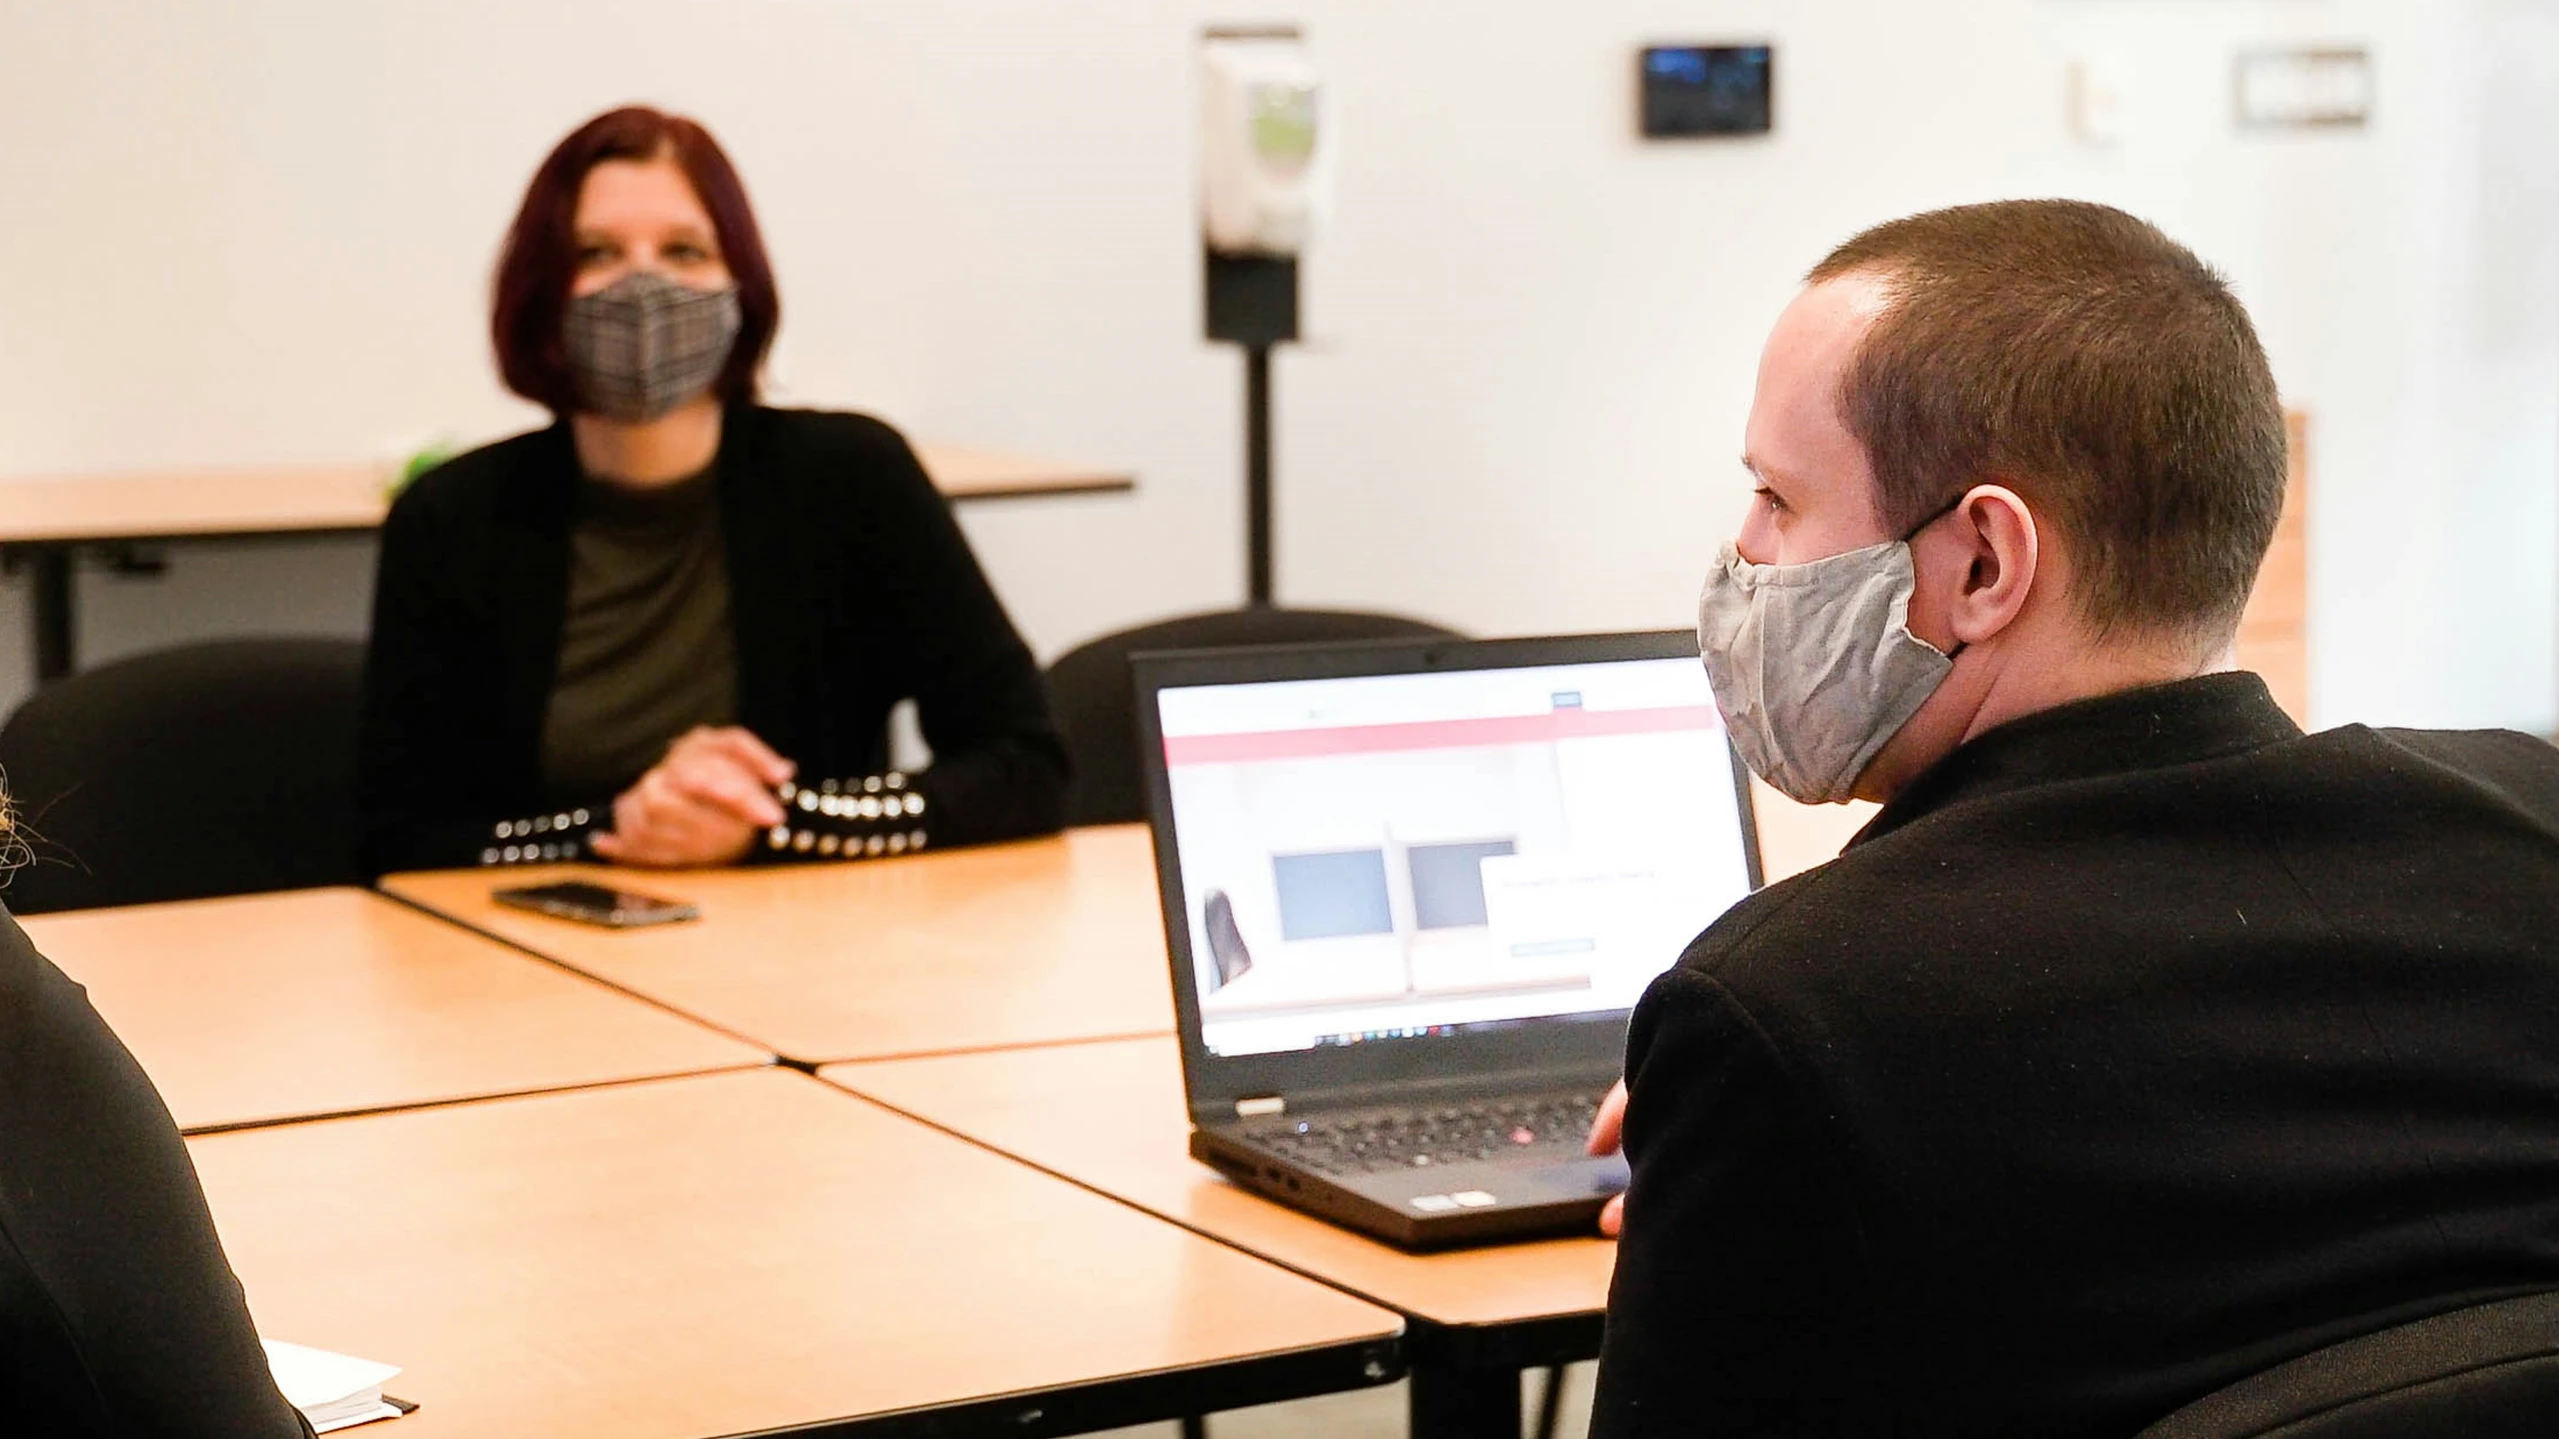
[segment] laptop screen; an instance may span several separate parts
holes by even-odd
[[[1752,887],[1732,759],[1701,665],[1690,656],[1165,687],[1155,693],[1203,1044],[1227,1057],[1514,1026],[1542,1018],[1626,1010],[1696,934]]]

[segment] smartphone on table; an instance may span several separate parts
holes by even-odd
[[[700,916],[696,905],[582,881],[569,881],[494,891],[492,898],[499,903],[564,919],[611,928],[630,928],[693,920]]]

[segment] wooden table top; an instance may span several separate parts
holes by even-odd
[[[44,955],[88,989],[93,1004],[136,1056],[183,1128],[200,1129],[769,1064],[769,1053],[363,890],[327,889],[29,917],[22,925]]]
[[[379,526],[388,507],[387,474],[382,466],[343,466],[246,468],[0,479],[0,543],[173,538],[370,530]],[[939,489],[954,502],[1130,490],[1135,482],[1126,472],[1054,462],[971,447],[918,444],[915,452]]]
[[[1022,456],[1007,452],[946,444],[916,443],[916,455],[936,485],[948,498],[961,501],[1129,491],[1135,487],[1134,477],[1127,472]]]
[[[1187,1154],[1188,1125],[1175,1040],[1162,1038],[831,1066],[820,1072],[825,1079],[1194,1229],[1399,1310],[1444,1325],[1494,1325],[1596,1313],[1603,1309],[1617,1246],[1594,1235],[1429,1254],[1410,1254],[1240,1190]]]
[[[691,1439],[851,1419],[1342,1346],[1372,1353],[1400,1330],[1396,1316],[788,1072],[769,1069],[196,1137],[189,1147],[261,1333],[404,1366],[389,1391],[424,1407],[382,1432],[400,1439],[495,1435]]]
[[[448,871],[390,876],[382,887],[419,905],[650,998],[798,1060],[812,1063],[1164,1033],[1173,1025],[1169,978],[1149,835],[1142,824],[1077,830],[1049,838],[896,859],[674,872],[564,866]],[[510,909],[488,898],[495,888],[575,877],[693,902],[703,911],[699,921],[618,932]]]

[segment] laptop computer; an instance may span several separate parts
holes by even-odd
[[[1582,1151],[1596,1103],[1619,1074],[1631,1006],[1699,931],[1760,882],[1748,783],[1725,732],[1688,631],[1492,641],[1394,641],[1137,655],[1138,716],[1196,1156],[1250,1190],[1402,1246],[1425,1248],[1587,1229],[1627,1175],[1622,1161]]]

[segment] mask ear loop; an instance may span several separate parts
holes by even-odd
[[[1960,509],[1971,493],[1968,487],[1938,509],[1922,519],[1901,537],[1901,543],[1907,545],[1920,533],[1942,519]],[[1952,649],[1941,652],[1950,662],[1969,647],[1967,642],[1958,640]]]
[[[1958,511],[1971,494],[1968,488],[1919,521],[1900,537],[1901,542],[1907,544],[1920,533],[1948,515]]]

